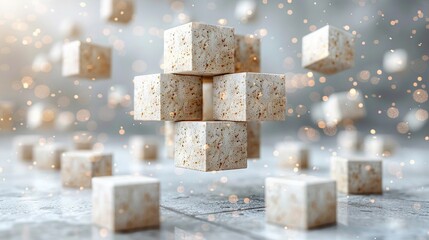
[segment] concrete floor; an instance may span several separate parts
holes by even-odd
[[[130,156],[121,141],[106,145],[105,150],[114,152],[115,174],[141,174],[161,179],[161,228],[128,233],[114,234],[91,224],[91,190],[66,189],[61,186],[59,172],[42,170],[16,160],[11,148],[10,139],[2,138],[0,146],[0,239],[238,239],[429,239],[429,162],[426,149],[403,148],[393,157],[384,160],[383,195],[354,196],[338,195],[338,208],[337,225],[309,231],[296,231],[265,223],[264,200],[264,179],[268,176],[281,176],[295,174],[291,171],[277,168],[275,160],[272,156],[273,146],[271,142],[263,146],[262,159],[249,161],[248,169],[209,173],[205,173],[175,168],[172,160],[163,158],[156,162],[138,162],[130,160]],[[323,149],[320,145],[312,147],[311,169],[302,173],[328,177],[328,160],[332,150],[327,142]],[[230,195],[238,196],[238,202],[229,202]]]

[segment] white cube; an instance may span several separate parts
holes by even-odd
[[[111,177],[97,177],[92,179],[93,190],[92,191],[92,222],[97,225],[107,228],[114,231],[123,231],[157,227],[160,223],[160,215],[159,211],[160,203],[160,184],[159,180],[152,178],[140,176],[113,176]]]
[[[266,179],[265,184],[266,219],[269,223],[273,223],[284,227],[302,229],[308,229],[336,223],[337,198],[336,197],[336,184],[333,180],[300,175],[300,176],[281,178],[277,178],[271,177]]]
[[[133,17],[134,9],[134,1],[132,0],[101,0],[100,11],[101,18],[106,21],[120,23],[127,23],[131,21]]]
[[[364,144],[364,150],[367,155],[379,157],[388,157],[394,154],[398,145],[394,137],[395,136],[388,135],[378,134],[376,135],[369,135],[365,137]]]
[[[14,139],[13,143],[16,154],[18,159],[26,161],[32,161],[33,159],[33,148],[39,144],[39,141],[41,137],[37,135],[24,135],[20,136],[16,136]]]
[[[345,130],[339,132],[337,138],[337,144],[341,151],[348,152],[356,152],[362,150],[363,142],[363,137],[358,131],[354,130]]]
[[[141,160],[156,160],[158,156],[158,143],[155,137],[151,136],[131,136],[129,140],[129,148],[130,152],[134,159]]]
[[[349,91],[347,92],[343,92],[335,93],[330,95],[328,101],[324,102],[323,107],[326,123],[329,126],[334,126],[341,123],[348,123],[366,117],[366,112],[364,104],[363,99],[362,93],[355,91]]]
[[[44,145],[39,145],[34,147],[33,150],[33,159],[36,164],[37,167],[43,169],[60,169],[61,163],[61,155],[68,149],[64,146],[59,144],[48,144]]]
[[[309,149],[303,142],[287,141],[276,144],[274,154],[277,157],[279,166],[286,168],[303,169],[308,168],[309,164]]]

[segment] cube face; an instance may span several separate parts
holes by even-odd
[[[201,120],[202,116],[202,88],[201,77],[193,76],[185,76],[169,74],[156,74],[152,75],[139,76],[134,78],[135,89],[134,98],[134,120],[154,121],[157,120],[168,121]]]
[[[203,89],[203,113],[202,120],[205,121],[210,121],[214,120],[213,115],[213,78],[209,77],[205,77],[204,76],[202,85]]]
[[[306,176],[300,176],[292,178],[267,178],[265,185],[266,217],[268,222],[292,228],[302,229],[306,229],[318,227],[336,222],[336,186],[334,181],[330,180]]]
[[[61,174],[62,182],[63,186],[67,187],[84,188],[91,188],[91,180],[93,177],[104,176],[108,176],[112,175],[112,154],[89,151],[72,151],[63,153],[61,157]]]
[[[247,168],[247,123],[227,122],[179,122],[175,124],[176,129],[175,144],[175,166],[185,168],[202,171],[214,171]]]
[[[256,159],[260,157],[260,146],[261,138],[260,140],[261,128],[261,123],[259,122],[247,122],[247,158],[250,159]]]
[[[109,78],[111,74],[111,49],[106,47],[99,46],[94,44],[77,41],[67,43],[63,45],[63,59],[62,72],[63,76],[70,77],[78,77],[91,79],[100,78]]]
[[[235,35],[235,73],[244,72],[260,72],[260,39],[255,37],[252,35]]]
[[[302,63],[303,67],[325,74],[333,74],[350,68],[354,66],[354,40],[353,35],[342,30],[328,25],[318,30],[303,37],[302,44]]]
[[[357,120],[366,117],[366,111],[361,92],[341,92],[339,93],[335,93],[330,95],[328,101],[324,102],[323,109],[324,113],[326,122],[328,126],[334,126],[340,123],[344,123],[349,121]]]
[[[304,169],[308,168],[309,164],[309,151],[307,147],[303,143],[297,142],[293,142],[282,142],[277,144],[275,148],[276,152],[275,154],[277,157],[279,166],[285,168],[291,168]]]
[[[236,74],[230,74],[214,77],[213,86],[213,99],[214,105],[213,114],[215,120],[238,121],[276,121],[285,120],[286,112],[285,75],[276,74],[246,73],[238,73]]]
[[[130,151],[134,159],[143,160],[156,160],[158,157],[158,144],[155,138],[154,137],[146,136],[132,136],[131,138],[130,136],[130,141],[129,145]]]
[[[26,161],[32,161],[33,159],[33,148],[39,144],[39,141],[41,137],[36,135],[21,135],[23,136],[19,136],[15,137],[13,143],[16,154],[18,159]]]
[[[100,12],[101,16],[104,20],[112,22],[123,23],[127,23],[131,21],[133,16],[134,8],[134,2],[131,0],[103,0],[101,1]]]
[[[13,127],[13,104],[12,102],[0,101],[0,132],[5,131],[11,131]]]
[[[164,31],[164,73],[172,73],[190,75],[207,76],[211,76],[234,72],[234,51],[235,41],[233,28],[231,28],[192,22],[181,26]]]
[[[380,160],[367,158],[355,157],[332,157],[331,162],[331,174],[334,179],[336,179],[338,186],[338,191],[349,194],[382,194],[382,161]]]
[[[116,231],[124,231],[155,227],[159,226],[160,218],[159,208],[160,198],[160,182],[156,179],[139,176],[116,176],[112,177],[98,177],[93,179],[92,209],[92,222],[98,225]]]
[[[33,150],[33,154],[34,162],[36,162],[38,168],[45,169],[60,169],[61,165],[61,155],[68,149],[64,146],[52,144],[48,144],[48,145],[39,146],[35,146]]]

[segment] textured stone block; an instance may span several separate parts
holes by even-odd
[[[37,135],[23,135],[21,136],[16,136],[14,139],[13,143],[14,149],[17,155],[17,158],[26,161],[32,161],[33,159],[33,148],[39,144],[39,141],[41,137]]]
[[[213,101],[214,105],[213,114],[215,120],[238,121],[276,121],[285,120],[286,114],[285,76],[280,74],[248,73],[238,73],[219,76],[214,77],[213,84]]]
[[[209,122],[177,122],[175,125],[176,129],[175,144],[175,166],[185,168],[202,171],[214,171],[247,168],[247,123],[227,122],[207,121]]]
[[[300,176],[281,178],[267,178],[265,184],[266,218],[268,222],[280,225],[287,228],[308,229],[336,223],[336,206],[337,202],[336,195],[336,183],[332,180],[300,175]]]
[[[250,159],[256,159],[260,158],[260,154],[261,136],[261,123],[259,122],[247,122],[247,158]]]
[[[363,100],[362,93],[356,91],[342,92],[331,94],[326,102],[324,102],[323,107],[326,123],[329,126],[334,126],[341,123],[345,124],[364,118],[366,114],[365,106]]]
[[[379,134],[377,135],[369,135],[365,137],[364,142],[364,150],[367,155],[379,157],[388,157],[394,154],[398,145],[393,135],[387,135]]]
[[[302,66],[308,69],[325,74],[333,74],[350,68],[354,66],[354,39],[352,34],[337,28],[328,25],[303,37],[302,42]]]
[[[65,146],[57,144],[47,144],[45,145],[38,145],[33,148],[33,159],[36,164],[37,167],[43,169],[60,169],[61,165],[61,156],[67,149]]]
[[[171,121],[166,121],[164,126],[165,136],[165,146],[166,150],[167,158],[174,159],[174,154],[175,136],[175,123]]]
[[[0,101],[0,132],[7,131],[11,131],[13,127],[13,107],[14,107],[12,102],[4,101]]]
[[[277,157],[279,166],[286,168],[306,169],[309,165],[309,155],[310,155],[308,147],[304,143],[300,142],[287,141],[276,144],[275,149],[274,155]]]
[[[100,46],[95,44],[78,41],[75,41],[64,44],[63,48],[63,52],[62,75],[66,77],[76,77],[92,79],[105,78],[110,78],[111,74],[111,48],[105,47]]]
[[[152,178],[140,176],[113,176],[109,177],[96,177],[92,179],[93,190],[92,191],[92,222],[97,225],[115,231],[126,231],[147,228],[151,228],[158,227],[160,223],[160,214],[159,210],[160,200],[160,184],[159,180]]]
[[[77,150],[90,150],[92,149],[95,142],[95,138],[92,133],[83,131],[78,131],[80,132],[75,132],[73,135],[73,140],[74,148]]]
[[[211,76],[234,72],[234,50],[235,46],[234,29],[228,27],[216,26],[200,23],[191,22],[165,31],[164,34],[164,73],[172,73],[190,75],[207,76]]]
[[[157,121],[161,120],[170,121],[197,120],[201,120],[202,116],[202,78],[197,76],[188,76],[168,74],[155,74],[149,75],[138,76],[134,78],[134,120]]]
[[[344,157],[335,156],[331,158],[331,175],[337,182],[338,191],[347,194],[382,194],[382,160],[366,157],[352,156]]]
[[[130,152],[134,159],[141,160],[156,160],[158,157],[158,143],[155,137],[147,136],[132,136],[129,140],[129,148]]]
[[[57,109],[53,106],[49,104],[45,104],[39,102],[29,107],[27,114],[27,128],[33,130],[42,130],[51,129],[55,127],[55,122],[57,114]]]
[[[361,134],[358,131],[354,130],[345,130],[339,132],[337,138],[337,144],[341,151],[348,152],[357,152],[361,150],[362,150],[363,144],[363,138]]]
[[[260,72],[260,39],[252,35],[235,35],[235,73],[242,72]]]
[[[134,1],[132,0],[101,0],[100,5],[100,14],[102,19],[106,21],[120,23],[127,23],[131,21],[133,17],[134,9]]]
[[[92,151],[83,151],[72,151],[63,153],[61,157],[61,174],[62,182],[63,186],[67,187],[84,188],[91,188],[91,180],[93,177],[104,176],[112,176],[112,154]]]
[[[213,78],[208,77],[204,77],[203,80],[203,86],[202,84],[203,90],[203,111],[202,120],[205,121],[210,121],[214,120],[213,117]]]

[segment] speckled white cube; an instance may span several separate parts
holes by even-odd
[[[18,159],[26,161],[32,161],[33,159],[33,148],[39,144],[39,139],[40,141],[41,136],[35,135],[22,135],[20,136],[16,136],[13,141],[14,150],[15,150]]]
[[[339,192],[350,194],[382,194],[382,160],[369,157],[351,156],[339,157],[341,156],[333,156],[331,159],[331,175],[337,182],[337,188]]]
[[[329,126],[334,126],[338,124],[345,123],[352,123],[357,120],[364,118],[366,115],[366,111],[363,99],[362,93],[358,91],[354,92],[340,92],[331,94],[326,102],[324,102],[323,107],[326,123]]]
[[[203,113],[202,120],[205,121],[210,121],[214,120],[213,117],[213,78],[211,77],[204,77],[203,80],[203,86],[202,84],[203,90]]]
[[[281,121],[285,120],[286,114],[286,103],[285,80],[285,76],[281,74],[249,73],[238,73],[219,76],[214,77],[213,84],[213,105],[214,103],[213,115],[215,120],[234,121]]]
[[[357,152],[361,150],[362,150],[363,142],[363,136],[358,131],[354,130],[343,130],[338,133],[337,140],[337,144],[340,150],[340,151],[347,152]]]
[[[130,152],[134,159],[141,160],[156,160],[158,157],[158,142],[157,142],[155,137],[151,136],[131,136],[129,140],[129,148]]]
[[[60,169],[61,165],[61,155],[65,152],[67,151],[67,147],[59,144],[47,144],[45,145],[39,145],[34,147],[33,150],[33,159],[36,164],[37,167],[43,169]]]
[[[105,47],[98,45],[90,43],[78,41],[72,41],[74,42],[65,43],[63,47],[63,52],[62,75],[66,77],[74,77],[92,79],[106,78],[110,78],[111,72],[111,48]]]
[[[396,141],[394,136],[385,134],[378,134],[376,135],[369,135],[365,137],[364,142],[364,151],[367,155],[379,157],[388,157],[394,154],[398,145]]]
[[[308,69],[325,74],[333,74],[350,68],[354,66],[354,40],[353,35],[347,32],[329,25],[322,28],[303,37],[302,42],[302,66]]]
[[[62,182],[63,186],[67,187],[80,188],[91,188],[91,180],[93,177],[104,176],[112,176],[112,154],[93,151],[88,151],[82,150],[80,151],[76,151],[64,152],[61,157],[61,174]]]
[[[92,133],[84,131],[74,132],[72,142],[73,140],[74,148],[77,150],[91,150],[93,147],[95,140],[95,138]]]
[[[92,179],[92,222],[97,225],[115,231],[127,231],[148,228],[154,228],[159,226],[160,222],[160,214],[159,210],[160,200],[160,184],[159,180],[152,178],[140,176],[113,176],[109,177],[96,177]]]
[[[235,73],[244,72],[260,72],[260,39],[252,35],[235,35]]]
[[[11,131],[13,127],[13,111],[14,105],[12,102],[6,101],[0,101],[0,132],[9,131]]]
[[[164,73],[172,73],[189,75],[208,76],[212,76],[234,72],[234,52],[235,44],[234,29],[229,27],[217,26],[200,23],[192,22],[164,31]]]
[[[131,21],[133,17],[134,9],[134,1],[132,0],[101,0],[100,5],[100,15],[102,19],[109,22],[122,23],[127,23]]]
[[[166,121],[164,125],[165,137],[165,146],[167,158],[174,159],[174,155],[175,135],[175,122],[171,121]]]
[[[247,122],[247,158],[250,159],[256,159],[260,158],[260,154],[261,136],[261,122],[253,121],[255,122]]]
[[[175,144],[175,166],[178,167],[202,171],[215,171],[247,168],[247,124],[238,122],[212,121],[203,122],[190,121],[188,122],[177,122],[175,125],[176,129]]]
[[[301,229],[310,229],[336,223],[336,208],[337,204],[336,193],[336,184],[333,180],[300,175],[302,176],[279,178],[270,177],[265,180],[265,188],[266,220],[270,223],[280,225],[283,227]]]
[[[309,150],[305,143],[294,141],[285,141],[276,144],[275,149],[274,155],[277,157],[279,166],[285,168],[291,168],[304,169],[308,168],[309,164],[309,154],[310,156]]]
[[[152,75],[135,76],[134,81],[134,119],[148,121],[173,121],[196,120],[202,120],[202,78],[197,76],[189,76],[169,74],[154,74]]]

